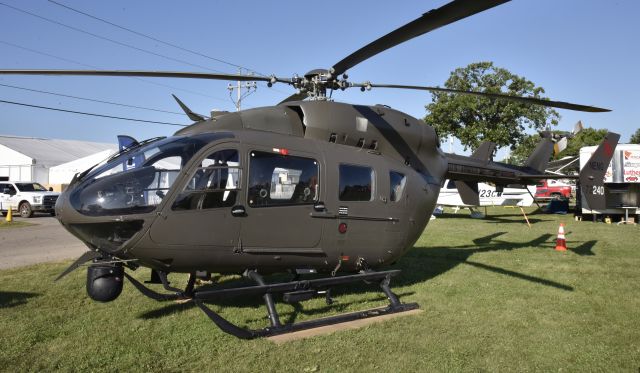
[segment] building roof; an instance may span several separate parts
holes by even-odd
[[[35,160],[34,163],[49,166],[53,166],[68,162],[106,150],[117,150],[117,144],[103,143],[73,140],[49,139],[29,137],[23,137],[4,135],[0,135],[0,144],[29,157]]]

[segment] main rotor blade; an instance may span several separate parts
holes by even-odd
[[[452,93],[492,98],[493,99],[501,99],[538,105],[577,111],[590,112],[607,112],[612,111],[609,109],[601,108],[597,107],[570,103],[561,101],[554,101],[540,98],[512,96],[512,95],[483,92],[477,92],[426,86],[398,85],[390,84],[355,84],[352,86],[360,86],[376,88],[389,88],[406,89]]]
[[[295,101],[301,101],[308,97],[307,93],[295,93],[291,95],[279,102],[278,105],[288,102]]]
[[[7,70],[0,70],[0,74],[21,75],[68,75],[91,76],[125,76],[148,77],[181,78],[206,79],[215,80],[244,81],[264,81],[268,82],[274,79],[278,82],[286,83],[290,83],[290,79],[286,79],[267,77],[232,74],[206,73],[190,72],[164,71],[128,70],[55,70],[35,69],[23,70],[17,69]]]
[[[350,68],[367,59],[377,54],[404,42],[411,39],[467,17],[478,13],[509,1],[511,0],[455,0],[439,8],[431,10],[415,20],[393,31],[361,48],[334,65],[332,73],[336,76],[343,73]]]

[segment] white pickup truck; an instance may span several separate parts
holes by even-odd
[[[55,212],[54,207],[60,193],[50,191],[40,184],[35,182],[22,182],[0,181],[0,210],[5,216],[10,206],[13,211],[19,212],[20,216],[24,218],[28,218],[33,216],[34,212],[43,212],[54,216]]]

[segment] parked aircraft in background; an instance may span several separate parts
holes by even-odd
[[[440,192],[437,202],[437,206],[449,206],[454,208],[455,212],[462,208],[468,208],[471,212],[471,217],[478,218],[485,217],[479,211],[475,211],[474,208],[480,206],[515,206],[524,207],[531,206],[534,201],[533,196],[536,192],[536,185],[530,185],[525,188],[506,187],[501,190],[497,190],[495,186],[484,183],[478,183],[479,205],[470,205],[464,203],[453,180],[447,180]]]

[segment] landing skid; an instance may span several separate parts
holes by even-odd
[[[166,301],[190,298],[222,331],[242,339],[250,339],[277,335],[350,321],[403,312],[419,308],[417,303],[402,304],[389,287],[391,277],[399,274],[400,270],[389,270],[391,271],[371,272],[341,276],[270,284],[266,284],[261,276],[255,271],[245,271],[245,276],[255,281],[258,285],[238,288],[211,290],[194,290],[193,275],[191,275],[187,287],[184,291],[168,286],[165,272],[160,274],[164,288],[175,293],[163,294],[150,289],[125,272],[125,277],[144,295],[158,301]],[[283,294],[285,299],[308,299],[322,291],[328,291],[331,287],[361,281],[369,283],[377,282],[389,301],[389,306],[355,312],[324,318],[289,324],[281,324],[273,299],[273,294]],[[205,305],[205,301],[221,300],[239,296],[260,296],[264,298],[271,326],[256,330],[246,329],[231,323]],[[327,304],[331,300],[327,293]]]

